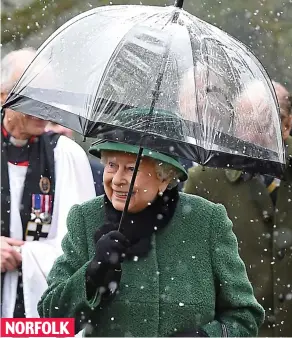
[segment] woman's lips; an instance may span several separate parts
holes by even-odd
[[[125,200],[127,198],[128,192],[113,191],[114,194],[116,198]],[[132,196],[135,194],[133,191]]]

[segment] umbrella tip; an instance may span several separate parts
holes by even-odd
[[[184,0],[175,0],[174,7],[182,8],[183,6]]]

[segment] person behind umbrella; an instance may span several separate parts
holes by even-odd
[[[3,109],[1,123],[1,139],[2,143],[1,162],[1,287],[1,314],[2,318],[21,317],[38,317],[37,304],[47,285],[46,277],[55,259],[61,252],[61,240],[67,230],[66,225],[66,220],[69,209],[76,203],[81,203],[94,197],[94,186],[90,168],[85,152],[74,142],[68,138],[55,133],[45,133],[46,121],[9,109]],[[1,106],[5,101],[8,95],[27,67],[35,57],[36,53],[33,49],[22,49],[6,54],[1,63]]]
[[[105,194],[83,204],[75,205],[70,211],[67,222],[68,232],[62,243],[64,253],[55,263],[48,278],[49,287],[38,304],[40,317],[68,317],[83,318],[83,322],[87,323],[84,335],[101,336],[256,336],[264,316],[264,311],[255,298],[242,261],[238,253],[236,237],[232,231],[232,225],[223,206],[212,203],[202,198],[178,192],[178,180],[187,180],[187,173],[177,159],[166,154],[144,149],[126,219],[118,232],[119,223],[129,188],[139,147],[131,145],[103,140],[90,148],[90,154],[100,157],[105,166],[103,178]],[[139,110],[128,110],[126,117],[133,121],[133,114],[139,114]]]
[[[291,204],[292,196],[292,138],[289,134],[291,127],[292,105],[290,101],[288,92],[281,84],[273,82],[279,103],[282,128],[282,136],[286,146],[286,154],[287,162],[283,181],[270,176],[253,175],[240,171],[209,168],[196,167],[189,170],[189,176],[184,188],[184,192],[201,196],[215,203],[223,203],[234,225],[234,231],[238,239],[241,256],[247,268],[248,275],[255,291],[255,295],[266,311],[266,320],[260,331],[260,336],[290,336],[292,332],[292,325],[291,321],[292,311],[291,291],[292,269],[288,267],[292,266],[292,208]],[[250,126],[239,121],[238,130],[250,141],[265,144],[269,144],[272,132],[272,125],[264,89],[260,83],[254,83],[240,96],[238,102],[243,114],[247,114],[253,111],[252,107],[258,107],[257,114],[250,119]],[[262,132],[254,129],[252,122],[255,118],[260,119],[263,128]]]

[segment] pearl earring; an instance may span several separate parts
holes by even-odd
[[[163,191],[159,191],[158,195],[161,196],[163,196]]]

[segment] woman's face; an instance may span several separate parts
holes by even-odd
[[[103,177],[105,193],[113,205],[116,210],[123,211],[130,185],[131,180],[135,165],[136,159],[136,155],[119,152],[103,152],[102,156],[105,167]],[[157,177],[155,161],[150,158],[144,157],[141,160],[128,210],[132,213],[138,212],[146,208],[156,197],[159,192],[165,190],[170,181],[171,180],[165,180],[163,181]]]

